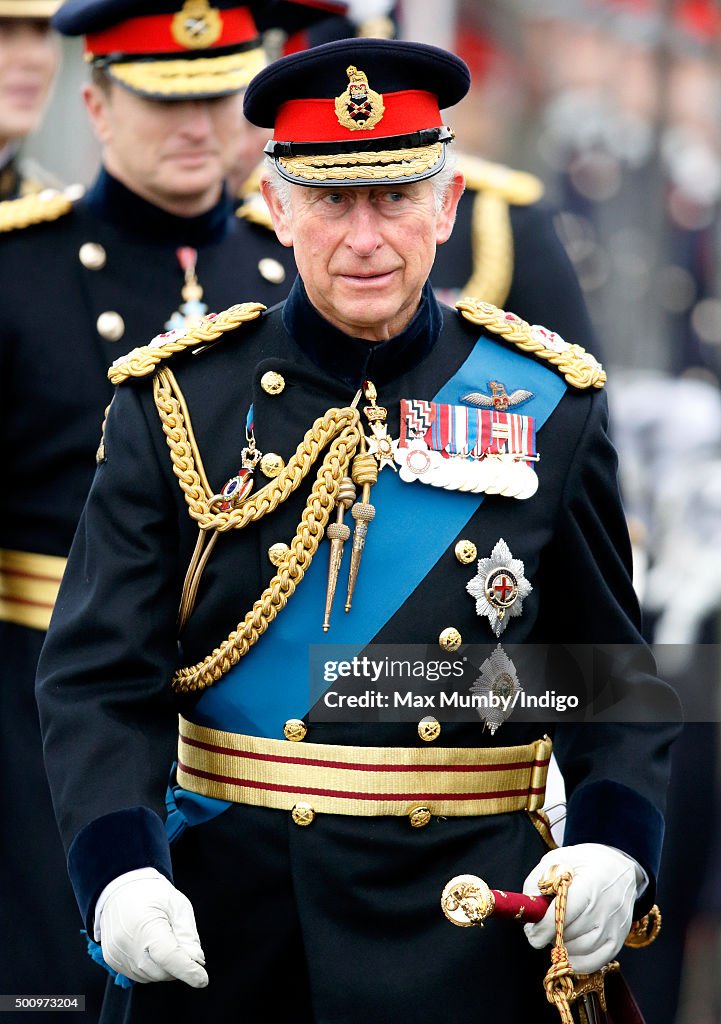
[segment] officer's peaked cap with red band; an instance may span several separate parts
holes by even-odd
[[[365,38],[358,38],[333,42],[282,58],[262,70],[248,86],[244,99],[245,116],[255,125],[274,128],[274,136],[266,148],[281,175],[290,181],[313,186],[397,183],[423,179],[437,173],[445,163],[445,144],[453,139],[453,132],[442,123],[441,110],[457,103],[465,96],[470,85],[470,71],[461,59],[445,50],[414,42]]]
[[[53,18],[53,27],[66,36],[85,36],[85,56],[87,61],[106,70],[109,76],[131,91],[153,98],[182,99],[222,96],[240,91],[267,63],[260,32],[273,26],[283,26],[290,16],[295,24],[306,25],[337,11],[338,3],[307,3],[300,0],[250,0],[245,4],[224,0],[67,0]]]

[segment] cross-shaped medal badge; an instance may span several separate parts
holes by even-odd
[[[364,407],[364,412],[371,429],[372,437],[366,437],[369,452],[375,457],[379,465],[379,472],[387,465],[397,472],[394,462],[398,441],[393,439],[388,435],[387,422],[387,409],[377,405],[377,391],[372,381],[363,381],[363,393],[371,405]]]

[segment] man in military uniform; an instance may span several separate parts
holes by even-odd
[[[250,9],[227,0],[219,4],[117,0],[66,3],[54,23],[62,34],[83,35],[93,80],[84,87],[85,104],[103,147],[103,164],[89,192],[80,201],[63,192],[27,196],[0,205],[2,305],[0,316],[0,356],[3,394],[2,431],[6,473],[0,532],[0,645],[3,660],[2,721],[3,828],[0,843],[0,933],[7,938],[6,953],[0,960],[0,992],[83,991],[91,995],[85,968],[105,980],[86,955],[47,791],[33,692],[36,663],[69,547],[93,473],[104,411],[113,393],[105,370],[123,349],[146,340],[149,325],[158,332],[181,327],[206,311],[223,309],[246,289],[271,306],[282,294],[276,281],[293,267],[292,253],[280,249],[272,232],[237,220],[222,183],[234,156],[244,87],[266,60]],[[42,878],[54,894],[51,902],[37,882]]]
[[[58,48],[50,26],[50,19],[60,4],[60,0],[3,0],[0,4],[0,202],[43,189],[46,183],[36,169],[18,158],[21,142],[37,128],[43,115],[58,64]]]
[[[443,884],[458,871],[478,869],[495,885],[533,891],[551,856],[574,870],[566,915],[568,953],[577,972],[596,971],[620,949],[632,919],[652,904],[663,830],[663,805],[673,725],[573,724],[446,722],[433,717],[324,720],[309,684],[308,647],[329,641],[363,651],[372,643],[427,645],[436,658],[502,642],[627,645],[636,671],[624,684],[631,704],[660,703],[663,721],[676,714],[676,699],[654,675],[641,641],[613,450],[607,438],[603,369],[584,349],[473,298],[453,309],[439,304],[427,282],[436,247],[449,237],[463,181],[446,155],[453,135],[440,118],[469,88],[468,68],[455,56],[421,44],[365,39],[334,43],[282,59],[257,76],[246,92],[245,113],[253,123],[275,128],[264,190],[281,243],[293,247],[300,272],[285,303],[267,312],[252,297],[180,336],[159,337],[116,362],[109,375],[119,386],[107,417],[102,456],[74,544],[39,667],[38,692],[46,761],[77,899],[111,970],[135,983],[125,994],[127,1020],[295,1020],[327,1024],[377,1022],[555,1019],[541,986],[554,908],[524,936],[517,925],[469,933],[448,926],[437,905]],[[548,855],[540,809],[551,744],[570,789],[565,849]],[[359,71],[366,75],[370,115],[360,128],[348,114],[348,82]],[[331,591],[350,567],[344,615]]]

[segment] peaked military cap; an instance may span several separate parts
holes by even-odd
[[[255,125],[274,128],[274,138],[265,146],[281,175],[289,181],[311,186],[372,184],[377,181],[400,183],[424,179],[438,173],[445,163],[445,145],[453,139],[453,131],[443,124],[440,110],[458,103],[468,91],[471,76],[465,63],[455,55],[438,48],[414,42],[364,38],[336,41],[279,59],[259,73],[248,86],[244,101],[245,116]]]
[[[67,0],[53,19],[54,28],[66,36],[85,36],[85,58],[91,64],[105,69],[111,78],[131,91],[151,98],[174,99],[203,98],[226,95],[240,91],[267,62],[261,39],[261,31],[283,22],[291,10],[298,25],[306,25],[329,12],[323,4],[309,6],[299,0],[251,0],[243,5],[231,0]]]
[[[50,19],[60,6],[62,0],[0,0],[0,19],[15,18],[21,19],[46,20]]]

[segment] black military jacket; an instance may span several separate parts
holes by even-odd
[[[278,301],[289,287],[269,283],[257,266],[267,256],[292,279],[295,270],[291,251],[282,249],[269,231],[236,219],[226,198],[200,218],[175,218],[138,197],[103,171],[88,194],[59,219],[8,233],[0,238],[0,278],[4,283],[0,320],[0,384],[2,400],[1,434],[6,476],[0,521],[0,548],[56,555],[66,555],[93,475],[104,410],[113,396],[106,369],[121,353],[166,329],[165,323],[182,303],[183,274],[175,251],[181,245],[197,249],[197,274],[209,312],[231,305],[239,294],[253,294],[268,305]]]
[[[168,682],[180,665],[201,661],[240,622],[276,572],[266,555],[271,544],[293,536],[313,477],[273,513],[242,530],[221,537],[202,578],[196,608],[178,643],[177,614],[183,580],[198,535],[172,468],[149,377],[119,386],[107,419],[104,461],[98,468],[74,544],[39,669],[38,691],[48,771],[79,903],[91,922],[93,905],[104,885],[119,873],[151,863],[170,876],[171,869],[162,821],[168,770],[174,755],[177,710],[192,719],[194,696],[173,697]],[[467,356],[480,331],[425,291],[421,309],[401,336],[376,345],[343,335],[315,313],[298,282],[287,302],[199,352],[176,355],[169,363],[183,391],[208,478],[217,490],[237,471],[251,402],[258,446],[288,460],[311,423],[328,409],[349,404],[363,379],[372,379],[389,414],[389,431],[397,437],[399,398],[431,398]],[[569,389],[539,433],[539,489],[528,502],[488,495],[460,534],[476,543],[479,555],[487,555],[503,536],[534,588],[502,637],[510,643],[640,644],[638,610],[629,574],[629,546],[616,483],[616,458],[606,432],[605,394]],[[608,724],[557,727],[555,750],[569,790],[566,842],[600,841],[626,851],[641,863],[654,883],[663,831],[662,812],[673,726]],[[487,643],[494,638],[464,588],[470,571],[454,558],[455,536],[444,554],[374,639],[379,642],[435,645],[441,628],[454,625],[467,643]],[[339,723],[311,725],[308,742],[414,746],[420,743],[415,724]],[[438,742],[452,746],[526,743],[538,737],[539,726],[508,723],[493,738],[476,723],[445,727]],[[650,672],[643,653],[632,687],[637,698],[657,698],[672,719],[676,700]],[[378,507],[372,529],[397,531],[400,542],[423,548],[424,522],[395,522],[392,508]],[[259,382],[268,370],[282,374],[286,386],[280,395],[268,395]],[[273,623],[258,643],[273,645]],[[304,601],[302,581],[291,600]],[[298,638],[298,659],[305,657],[303,638]]]

